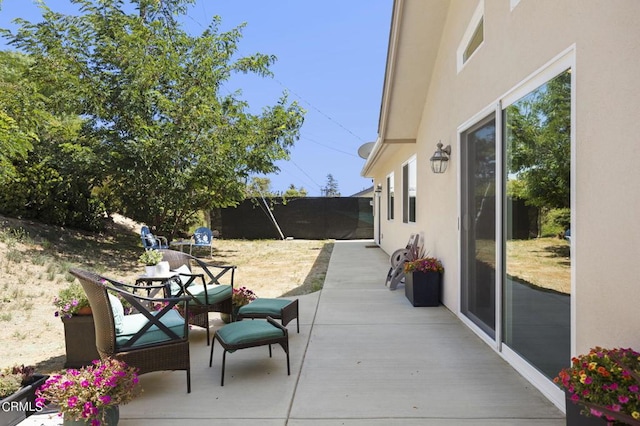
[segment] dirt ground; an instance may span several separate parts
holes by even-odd
[[[55,296],[74,279],[67,271],[72,267],[80,267],[123,282],[132,284],[138,276],[144,273],[144,267],[137,261],[142,249],[139,237],[139,224],[117,216],[109,230],[99,235],[12,219],[0,216],[0,343],[0,368],[17,364],[36,365],[38,372],[46,373],[60,369],[65,360],[63,321],[54,316],[55,308],[52,303]],[[285,240],[229,240],[219,239],[215,241],[213,259],[208,259],[208,253],[202,252],[196,254],[205,260],[220,264],[236,265],[235,287],[246,286],[260,297],[274,297],[306,294],[321,289],[333,246],[333,241]]]

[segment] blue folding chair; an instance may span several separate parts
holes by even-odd
[[[147,226],[141,226],[141,236],[142,244],[145,250],[162,249],[167,249],[169,246],[166,237],[153,235]]]
[[[193,237],[193,242],[190,246],[190,255],[191,255],[194,247],[209,247],[210,251],[210,257],[212,257],[213,243],[213,233],[209,228],[205,227],[200,227],[195,230]]]

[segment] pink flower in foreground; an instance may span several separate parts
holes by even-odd
[[[76,403],[77,405],[78,397],[76,396],[71,396],[73,397],[68,398],[67,402],[67,406],[71,408],[75,407]]]

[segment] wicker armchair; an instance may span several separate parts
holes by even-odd
[[[96,346],[101,358],[111,357],[121,360],[138,369],[140,374],[156,371],[175,370],[185,370],[187,375],[187,392],[191,392],[189,343],[188,336],[189,328],[187,323],[174,307],[179,304],[183,305],[185,317],[189,314],[188,298],[151,298],[135,294],[140,287],[127,285],[81,269],[71,269],[70,273],[78,278],[88,298],[93,313],[96,333]],[[137,313],[125,316],[119,297],[128,302]],[[147,307],[153,305],[162,307],[158,312],[151,312]]]
[[[208,313],[213,312],[225,313],[234,316],[232,298],[235,272],[236,266],[219,266],[208,264],[193,256],[179,251],[171,250],[160,250],[163,254],[163,261],[169,262],[170,270],[180,275],[180,290],[175,285],[169,287],[168,296],[187,296],[191,298],[189,303],[191,314],[188,318],[190,324],[205,328],[207,332],[207,345],[210,344],[209,320]],[[202,272],[193,271],[195,266],[199,267]]]

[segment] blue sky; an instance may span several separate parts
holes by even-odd
[[[274,79],[240,76],[226,84],[224,90],[242,89],[242,95],[255,111],[275,103],[284,90],[289,91],[289,100],[297,100],[307,111],[300,139],[292,150],[290,162],[278,162],[281,172],[270,176],[273,190],[283,191],[291,184],[304,187],[311,196],[319,196],[329,173],[336,179],[341,195],[348,196],[372,185],[370,180],[359,176],[364,162],[356,153],[362,144],[376,140],[391,15],[392,0],[197,0],[183,20],[185,28],[194,35],[202,32],[215,14],[221,17],[223,31],[247,22],[239,48],[240,54],[247,55],[257,52],[276,55],[278,60],[272,68]],[[38,7],[31,0],[1,0],[0,27],[16,29],[10,22],[19,16],[35,23],[41,20]],[[52,10],[63,13],[73,13],[75,9],[68,0],[44,0]],[[0,39],[0,48],[6,48],[5,41]]]

